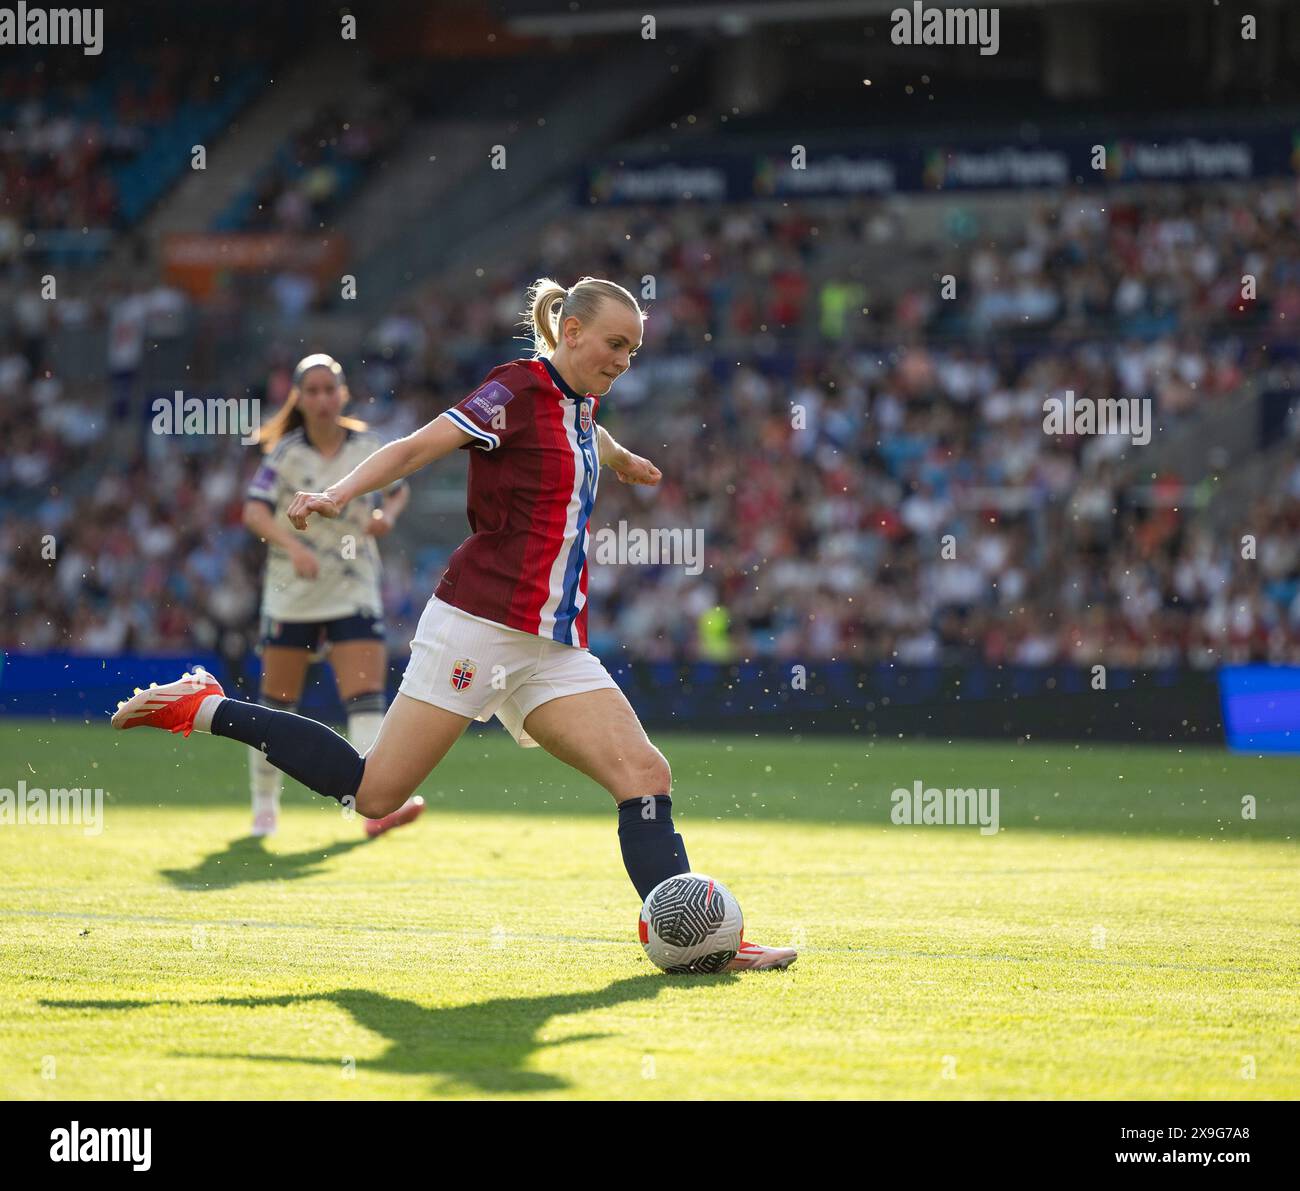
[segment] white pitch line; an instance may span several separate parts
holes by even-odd
[[[481,937],[491,931],[345,923],[341,925],[328,923],[272,922],[237,919],[194,919],[56,911],[22,911],[0,910],[0,917],[75,921],[92,921],[187,927],[246,927],[271,930],[340,930],[370,933],[390,933],[452,938],[462,941]],[[864,958],[895,958],[963,961],[967,962],[1032,964],[1053,962],[1047,959],[998,954],[935,953],[921,951],[872,948],[836,948],[805,945],[799,948],[801,954],[848,955]],[[1155,970],[1175,970],[1234,973],[1256,975],[1256,969],[1173,963],[1148,963],[1075,957],[1069,961],[1075,964]],[[504,932],[491,937],[516,942],[564,942],[606,947],[629,947],[633,940],[609,939],[531,932],[522,936]]]

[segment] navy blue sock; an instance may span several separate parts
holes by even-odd
[[[625,867],[642,900],[661,882],[669,877],[691,871],[682,837],[676,833],[671,816],[671,796],[662,794],[626,800],[619,804],[619,840]]]
[[[235,739],[261,750],[272,764],[317,793],[341,801],[355,796],[361,784],[365,760],[346,739],[322,723],[291,713],[226,698],[217,707],[211,723],[211,734]]]

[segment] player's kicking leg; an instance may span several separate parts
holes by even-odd
[[[375,745],[367,757],[362,757],[348,741],[327,726],[301,716],[227,698],[217,680],[199,666],[175,682],[138,690],[111,716],[114,729],[151,727],[188,736],[195,730],[228,737],[261,750],[273,765],[321,795],[333,798],[369,819],[380,819],[401,807],[464,731],[471,719],[401,695],[388,710]]]
[[[666,759],[648,738],[628,700],[618,688],[610,687],[554,698],[534,708],[524,720],[524,731],[548,752],[592,778],[609,791],[618,805],[620,846],[627,871],[642,900],[662,880],[691,870],[681,835],[676,833],[671,816],[671,773]],[[770,948],[742,940],[740,951],[727,967],[728,971],[788,968],[798,956],[794,948]],[[646,816],[643,812],[646,798],[655,799],[654,815]]]

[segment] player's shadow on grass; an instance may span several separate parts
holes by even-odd
[[[389,1046],[376,1058],[356,1058],[356,1070],[387,1074],[432,1076],[435,1090],[451,1090],[451,1085],[494,1094],[560,1091],[571,1085],[561,1076],[525,1069],[525,1063],[536,1050],[607,1036],[599,1033],[584,1033],[550,1041],[540,1041],[538,1035],[552,1018],[652,999],[670,983],[662,974],[624,978],[596,991],[532,997],[500,998],[451,1008],[431,1008],[369,990],[343,989],[325,993],[256,997],[230,997],[172,1003],[188,1006],[215,1005],[237,1008],[287,1007],[314,1001],[332,1003],[349,1012],[357,1024],[387,1040]],[[334,1070],[339,1076],[338,1094],[346,1097],[350,1085],[343,1080],[345,1055],[312,1057],[284,1054],[242,1054],[174,1052],[177,1058],[230,1059],[306,1064]],[[45,1008],[114,1010],[158,1006],[157,1001],[44,1001]],[[671,977],[672,987],[729,982],[734,976]]]
[[[345,840],[315,849],[293,853],[274,853],[266,851],[264,838],[250,836],[231,841],[224,850],[212,853],[190,869],[162,869],[159,874],[176,887],[189,891],[220,888],[268,880],[290,880],[316,875],[327,860],[370,842],[366,839]]]

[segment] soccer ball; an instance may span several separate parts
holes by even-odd
[[[688,873],[670,877],[656,886],[645,899],[640,913],[639,936],[648,957],[660,968],[669,973],[716,973],[722,971],[738,952],[742,942],[743,916],[737,900],[722,884],[704,874]]]

